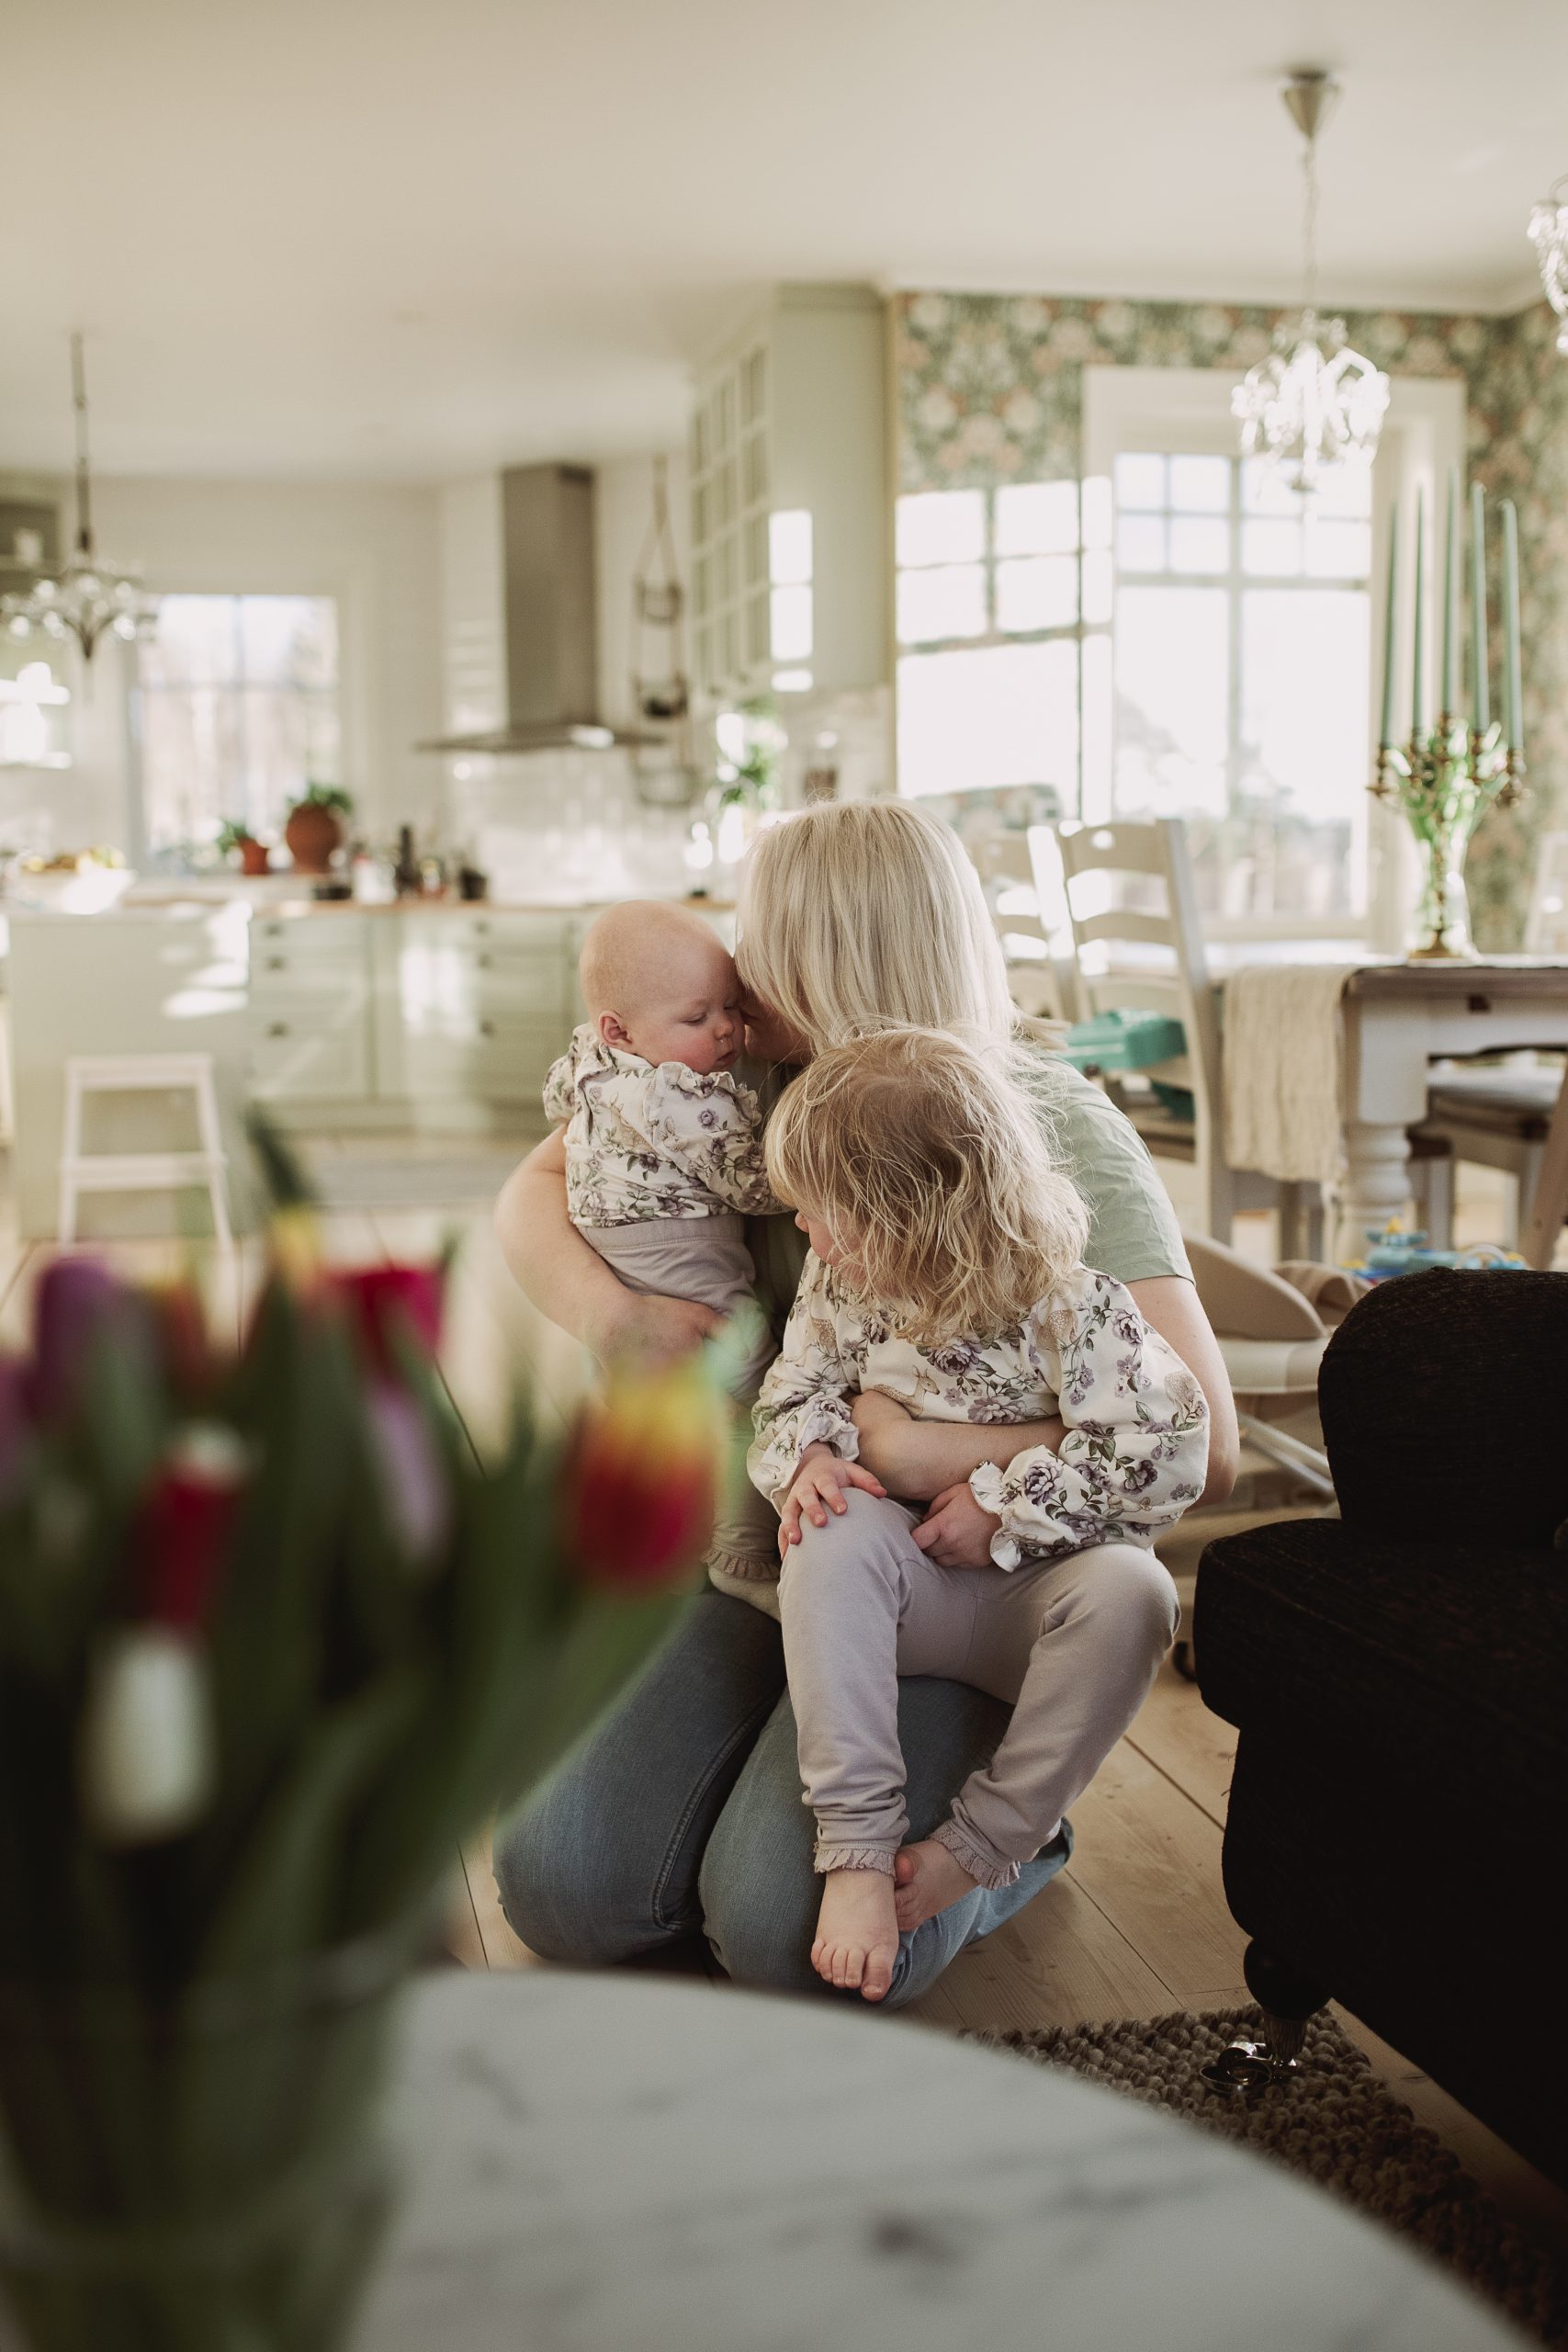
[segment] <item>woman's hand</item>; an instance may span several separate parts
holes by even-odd
[[[886,1490],[878,1480],[857,1463],[842,1461],[825,1447],[808,1448],[780,1510],[779,1547],[782,1560],[792,1545],[801,1541],[801,1515],[818,1527],[826,1527],[828,1510],[841,1516],[847,1510],[846,1492],[856,1487],[884,1498]]]
[[[998,1516],[982,1510],[966,1483],[949,1487],[932,1499],[928,1517],[912,1530],[914,1541],[936,1565],[949,1568],[979,1568],[992,1565],[990,1545],[1002,1522]]]
[[[618,1297],[604,1297],[584,1333],[586,1344],[603,1364],[623,1356],[661,1362],[684,1357],[724,1328],[724,1317],[703,1303],[663,1295],[632,1293],[617,1283]]]

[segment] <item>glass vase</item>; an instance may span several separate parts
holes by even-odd
[[[1441,960],[1473,957],[1464,867],[1470,839],[1469,831],[1449,827],[1436,827],[1415,833],[1418,867],[1418,891],[1409,957],[1413,960]]]
[[[410,1959],[407,1939],[362,1943],[255,1978],[202,1982],[173,2009],[116,1986],[67,1991],[0,1985],[0,2289],[30,2352],[330,2352],[344,2345],[391,2206],[391,2177],[378,2129],[401,1987]]]

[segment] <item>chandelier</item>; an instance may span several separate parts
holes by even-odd
[[[1347,345],[1344,321],[1320,318],[1316,306],[1317,134],[1338,96],[1339,85],[1323,71],[1292,73],[1280,95],[1303,140],[1303,305],[1299,318],[1280,323],[1270,356],[1252,368],[1232,395],[1232,412],[1242,422],[1242,454],[1264,457],[1292,491],[1312,495],[1327,469],[1346,460],[1371,461],[1389,399],[1388,378]]]
[[[1555,345],[1558,353],[1568,356],[1568,198],[1562,192],[1568,187],[1568,174],[1556,181],[1546,198],[1536,204],[1529,219],[1528,234],[1535,247],[1544,289],[1551,305],[1562,322]]]
[[[76,430],[75,489],[77,523],[74,550],[56,577],[39,577],[28,593],[7,594],[0,602],[0,616],[10,637],[25,640],[39,633],[57,640],[73,636],[88,662],[106,632],[126,641],[152,636],[156,628],[156,604],[142,592],[140,571],[103,564],[96,559],[93,542],[87,413],[82,336],[78,332],[71,339],[73,394]]]

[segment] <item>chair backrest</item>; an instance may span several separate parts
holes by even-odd
[[[964,842],[980,881],[1007,966],[1010,991],[1021,1011],[1031,1016],[1069,1021],[1074,1015],[1067,1003],[1071,967],[1070,942],[1054,941],[1042,918],[1029,841],[1026,833],[997,828]]]
[[[1220,1117],[1219,1030],[1182,821],[1161,820],[1149,822],[1072,823],[1032,829],[1029,840],[1041,911],[1049,936],[1069,942],[1080,1018],[1112,1010],[1164,1012],[1180,1020],[1186,1034],[1190,1080],[1200,1125],[1217,1136]]]

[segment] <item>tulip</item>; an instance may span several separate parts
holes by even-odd
[[[130,1296],[103,1265],[89,1258],[57,1257],[48,1265],[37,1289],[34,1311],[34,1342],[29,1396],[34,1413],[44,1423],[70,1419],[80,1402],[85,1370],[94,1346],[106,1333],[129,1322],[135,1309]]]
[[[267,1227],[269,1252],[275,1271],[286,1288],[299,1295],[311,1295],[319,1289],[323,1276],[324,1258],[317,1218],[308,1204],[299,1204],[275,1210]]]
[[[373,1382],[367,1398],[367,1425],[389,1521],[412,1562],[426,1561],[442,1544],[450,1526],[450,1501],[446,1479],[424,1414],[407,1389],[388,1379]]]
[[[410,1335],[424,1353],[434,1354],[439,1344],[442,1325],[445,1268],[387,1264],[333,1275],[331,1287],[346,1305],[360,1331],[372,1363],[383,1374],[392,1369],[392,1348],[400,1338]]]
[[[568,1452],[560,1499],[563,1539],[570,1557],[588,1582],[607,1588],[643,1589],[673,1583],[701,1555],[710,1539],[727,1420],[721,1401],[703,1367],[696,1360],[670,1367],[622,1366],[612,1371],[604,1396],[586,1406]]]
[[[6,1503],[22,1484],[31,1447],[32,1433],[28,1402],[29,1385],[26,1369],[16,1358],[0,1357],[0,1507]]]
[[[167,1838],[190,1826],[199,1817],[215,1782],[215,1743],[210,1702],[204,1662],[195,1645],[165,1626],[126,1627],[112,1636],[99,1652],[91,1668],[82,1724],[79,1767],[82,1804],[90,1827],[108,1845],[136,1845]]]
[[[188,1405],[195,1405],[209,1389],[215,1376],[215,1361],[201,1297],[192,1283],[185,1280],[149,1286],[145,1295],[152,1310],[163,1364],[172,1389]]]
[[[148,1620],[175,1633],[188,1634],[205,1623],[213,1586],[226,1551],[250,1463],[249,1452],[233,1431],[217,1423],[193,1423],[181,1432],[164,1459],[141,1520],[143,1600]]]

